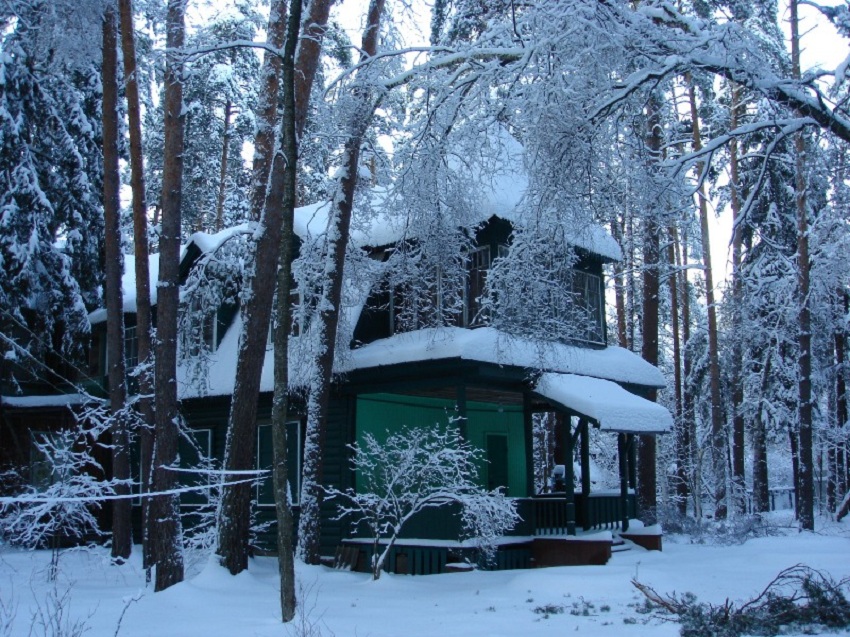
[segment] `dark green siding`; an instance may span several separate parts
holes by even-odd
[[[324,449],[324,484],[344,489],[352,485],[350,462],[350,451],[347,445],[353,440],[354,401],[351,397],[337,395],[332,398],[329,406],[327,428]],[[335,520],[338,502],[324,499],[321,511],[322,520],[320,546],[321,554],[325,556],[333,556],[342,539],[351,535],[351,524],[345,520]]]
[[[357,420],[356,440],[362,444],[364,434],[370,433],[379,441],[385,440],[388,432],[395,432],[405,428],[416,427],[445,426],[458,415],[454,400],[382,393],[361,394],[357,399]],[[467,401],[466,437],[473,446],[486,452],[488,436],[503,436],[507,438],[507,467],[493,468],[494,475],[507,475],[507,493],[512,496],[527,496],[528,492],[523,414],[520,407],[481,402]],[[480,467],[482,486],[487,486],[490,469],[486,463]]]

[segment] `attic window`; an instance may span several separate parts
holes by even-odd
[[[467,278],[465,294],[465,319],[464,324],[469,327],[479,327],[489,323],[489,318],[486,311],[482,307],[482,298],[485,293],[487,274],[493,262],[491,247],[487,245],[476,249],[471,252],[467,264]],[[506,256],[509,250],[509,246],[500,244],[497,248],[496,259]]]
[[[491,253],[490,246],[484,246],[474,250],[469,254],[467,268],[467,280],[465,294],[466,299],[465,308],[465,324],[470,327],[477,327],[487,323],[487,318],[482,311],[481,301],[485,288],[486,276],[491,264]]]
[[[131,326],[126,326],[124,332],[125,365],[127,370],[132,370],[137,366],[139,361],[138,356],[138,337],[136,324]]]
[[[202,335],[203,341],[209,351],[215,351],[219,342],[218,335],[219,327],[217,317],[217,312],[213,312],[204,316],[202,328],[203,332]]]

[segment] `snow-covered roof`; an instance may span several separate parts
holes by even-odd
[[[598,350],[555,343],[528,340],[510,336],[493,328],[485,327],[474,329],[446,327],[421,330],[400,334],[368,344],[354,350],[340,352],[335,369],[336,374],[396,364],[455,358],[525,368],[529,370],[566,374],[578,374],[611,381],[655,388],[665,387],[665,379],[659,370],[632,352],[616,346]],[[203,389],[190,382],[188,370],[182,367],[178,371],[178,391],[181,399],[232,394],[234,388],[239,336],[243,327],[238,314],[216,351],[210,355],[207,378]],[[297,388],[305,382],[306,366],[300,336],[290,338],[290,385]],[[273,392],[273,351],[270,345],[266,350],[260,388],[261,392]]]
[[[87,394],[75,393],[68,394],[42,395],[11,396],[2,395],[2,403],[8,407],[28,408],[45,407],[68,407],[85,404],[91,402],[99,402],[100,400]]]
[[[528,175],[524,163],[525,149],[505,128],[499,127],[498,133],[488,140],[489,144],[497,148],[498,159],[485,175],[476,163],[461,169],[459,158],[453,158],[450,162],[458,172],[466,172],[471,176],[467,186],[472,190],[471,199],[476,202],[477,221],[482,223],[495,216],[510,222],[515,226],[522,227],[531,219],[536,219],[537,215],[529,215],[526,197],[529,187]],[[571,227],[566,239],[573,245],[613,261],[620,261],[623,257],[620,246],[605,228],[589,221]]]
[[[204,255],[215,251],[228,240],[235,236],[248,233],[252,233],[255,229],[256,224],[244,223],[220,231],[215,233],[197,232],[190,236],[187,244],[181,246],[180,259],[182,261],[186,254],[190,245],[195,244]]]
[[[196,382],[191,381],[192,372],[187,364],[178,365],[178,393],[181,399],[212,395],[227,395],[233,393],[239,339],[242,332],[242,317],[238,312],[215,351],[208,355],[207,377],[204,387],[198,387]],[[337,360],[344,360],[348,355],[348,347],[370,292],[384,271],[385,264],[376,260],[366,259],[361,264],[346,264],[343,283],[343,291],[337,340]],[[290,337],[289,344],[289,380],[292,387],[304,386],[309,363],[312,359],[309,349],[313,340],[309,333]],[[265,351],[260,392],[273,392],[273,350],[270,343]]]
[[[137,308],[135,260],[134,255],[124,255],[124,269],[122,281],[123,309],[124,313],[135,313]],[[150,290],[151,303],[156,305],[157,297],[157,289],[156,282],[158,278],[159,266],[159,254],[153,254],[149,256]],[[106,321],[106,309],[102,308],[89,313],[89,320],[92,325]]]
[[[475,190],[473,199],[478,203],[473,221],[483,223],[495,216],[506,220],[517,226],[526,223],[523,204],[528,182],[521,160],[522,147],[507,135],[502,165],[485,179],[473,179],[469,187]],[[408,218],[403,205],[389,198],[385,187],[376,186],[361,194],[355,201],[354,216],[350,233],[351,243],[357,247],[374,247],[392,245],[403,239],[416,237],[415,224]],[[623,257],[620,247],[606,229],[598,224],[586,223],[572,229],[568,239],[575,246],[611,260],[619,260]],[[326,231],[332,203],[325,201],[298,207],[294,213],[294,230],[297,236],[305,240],[323,235]],[[213,252],[234,236],[257,232],[257,223],[244,223],[215,233],[195,232],[181,248],[180,255],[181,262],[185,258],[192,244],[204,255]],[[124,313],[135,313],[137,307],[136,296],[135,256],[125,255],[122,281],[123,309]],[[156,304],[159,266],[159,254],[153,254],[149,258],[151,304]],[[106,309],[94,310],[89,316],[90,324],[106,321]]]
[[[667,385],[663,375],[657,368],[630,351],[619,347],[596,349],[515,337],[490,327],[471,329],[452,327],[426,329],[400,334],[368,344],[351,352],[345,367],[338,371],[349,371],[395,364],[454,358],[527,368],[533,370],[585,375],[617,382],[660,388]]]
[[[536,393],[594,420],[599,424],[601,430],[632,433],[663,433],[672,430],[673,422],[670,412],[662,406],[629,392],[613,381],[572,374],[565,374],[548,372],[541,375],[535,386]]]
[[[523,161],[524,150],[521,144],[501,127],[496,138],[488,140],[497,150],[498,159],[486,170],[477,164],[463,165],[459,158],[452,156],[448,163],[456,173],[464,176],[469,201],[475,202],[473,214],[465,219],[472,224],[482,224],[494,216],[510,222],[515,226],[522,226],[535,216],[529,215],[526,194],[530,185]],[[355,201],[351,240],[354,245],[375,247],[391,245],[405,238],[417,238],[416,223],[408,217],[407,207],[396,192],[392,197],[385,187],[377,186],[358,194]],[[607,259],[618,261],[622,259],[622,252],[619,245],[603,226],[589,222],[574,225],[566,238],[571,244]],[[302,238],[321,235],[326,231],[330,203],[322,202],[297,209],[295,215],[295,231]]]

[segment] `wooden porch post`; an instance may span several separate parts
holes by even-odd
[[[574,481],[573,454],[574,450],[575,438],[571,429],[571,416],[559,413],[560,418],[566,418],[564,430],[565,434],[564,448],[565,454],[564,462],[565,476],[565,490],[567,533],[569,535],[576,535],[576,509],[575,504]]]
[[[590,493],[589,430],[589,424],[587,420],[583,418],[579,420],[577,431],[581,436],[580,451],[581,473],[581,490],[583,501],[583,516],[582,525],[584,530],[590,529],[590,514],[589,497]]]
[[[623,433],[617,433],[618,447],[618,454],[620,481],[620,507],[623,533],[628,530],[629,513],[628,508],[628,492],[631,470],[629,466],[630,464],[631,446],[627,439],[627,435]]]
[[[535,482],[534,459],[534,444],[532,404],[529,392],[523,392],[523,418],[525,449],[526,471],[526,477],[527,483],[526,496],[529,497],[536,495]]]
[[[456,401],[458,421],[458,429],[462,439],[467,440],[467,397],[465,384],[459,383],[457,386],[457,394]]]

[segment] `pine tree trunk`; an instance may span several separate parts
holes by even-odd
[[[277,180],[282,190],[282,171],[290,169],[281,162],[274,162],[280,174],[271,176],[274,144],[274,131],[277,121],[277,105],[281,68],[279,56],[266,56],[262,78],[263,90],[260,102],[260,122],[255,140],[255,149],[252,206],[260,206],[251,216],[260,220],[261,231],[255,249],[253,271],[246,282],[252,291],[242,310],[242,332],[237,363],[236,380],[228,425],[224,466],[227,471],[239,471],[253,468],[256,437],[256,408],[268,331],[271,318],[274,287],[267,282],[277,280],[278,264],[281,249],[283,214],[282,197],[272,196],[267,192],[270,182]],[[252,489],[249,484],[224,487],[219,515],[218,552],[224,564],[233,575],[247,569]],[[277,0],[270,9],[269,33],[276,48],[282,48],[285,30],[285,1]],[[308,76],[306,69],[312,65],[298,54],[294,76]],[[309,102],[300,102],[295,94],[295,122],[302,110],[306,111]],[[331,0],[312,0],[308,21],[313,16],[312,5],[326,3]],[[296,126],[296,137],[302,133]]]
[[[840,434],[839,424],[842,420],[842,406],[846,411],[846,405],[843,395],[845,390],[843,386],[844,346],[844,335],[837,329],[833,333],[832,352],[836,372],[835,385],[835,399],[830,401],[832,409],[832,425],[833,431],[829,432],[826,443],[827,462],[826,507],[829,512],[835,511],[838,499],[844,495],[838,492],[839,473],[837,463],[837,451]]]
[[[320,512],[323,495],[322,485],[324,441],[331,388],[336,339],[342,292],[343,271],[349,235],[354,192],[357,182],[360,148],[366,130],[381,99],[373,95],[373,91],[362,84],[355,89],[355,101],[348,124],[343,156],[343,174],[337,186],[339,193],[335,198],[327,233],[325,278],[316,330],[320,350],[315,361],[308,402],[308,417],[304,456],[304,472],[302,488],[298,554],[306,563],[318,564],[321,529]],[[361,50],[361,63],[375,55],[384,0],[371,0]]]
[[[753,512],[758,513],[770,511],[769,492],[766,429],[763,416],[763,409],[759,406],[755,417],[751,434],[753,450]],[[761,391],[759,398],[759,405],[764,400],[769,384],[771,372],[771,358],[768,351],[762,372]]]
[[[295,121],[296,140],[300,140],[306,126],[308,111],[307,106],[310,102],[310,97],[315,76],[319,66],[321,49],[333,0],[311,0],[307,9],[307,16],[303,21],[302,34],[296,54],[295,66],[297,70],[294,77]]]
[[[660,250],[660,238],[663,230],[653,214],[646,215],[643,239],[643,274],[642,358],[653,365],[658,365],[659,349],[659,308],[661,255]],[[638,435],[637,440],[638,471],[636,494],[641,517],[647,523],[655,523],[657,511],[656,438],[652,435]],[[647,109],[647,145],[652,162],[661,161],[662,129],[660,121],[660,99],[654,95],[649,98]],[[653,389],[648,391],[647,399],[655,401],[657,397],[657,391]]]
[[[688,237],[686,224],[682,228],[681,252],[676,244],[677,256],[677,262],[681,266],[680,295],[682,302],[683,381],[683,417],[684,421],[683,432],[685,439],[683,443],[688,463],[688,481],[693,502],[693,513],[695,518],[699,520],[702,516],[702,480],[701,457],[697,445],[696,425],[693,393],[691,384],[692,362],[688,346],[691,337],[690,286],[687,274],[688,259],[687,255]]]
[[[745,425],[743,413],[744,396],[743,363],[743,285],[741,269],[742,254],[743,220],[741,216],[741,203],[739,193],[738,146],[737,138],[733,137],[730,143],[730,207],[732,211],[733,226],[732,247],[732,330],[733,364],[731,370],[732,410],[732,475],[733,503],[738,513],[747,513],[747,504],[745,466]],[[734,130],[738,127],[741,107],[741,88],[733,84],[730,127]]]
[[[661,228],[652,215],[648,215],[645,221],[643,240],[643,263],[642,348],[641,352],[643,359],[654,365],[658,364],[659,343],[658,339],[660,279],[659,275],[660,259],[660,240]],[[657,508],[656,440],[652,435],[640,435],[636,437],[638,466],[636,495],[642,519],[648,523],[655,523]],[[660,119],[660,105],[656,97],[652,95],[648,108],[648,122],[647,145],[654,161],[659,161],[662,143]],[[657,391],[653,389],[648,392],[648,400],[656,400]]]
[[[291,268],[294,237],[293,225],[296,202],[296,187],[298,148],[296,133],[294,87],[295,52],[301,18],[301,3],[295,2],[291,7],[286,44],[282,63],[283,109],[281,121],[281,151],[274,158],[275,163],[282,163],[290,168],[273,167],[268,198],[274,201],[279,197],[282,201],[283,215],[276,297],[276,319],[274,333],[274,373],[275,383],[271,419],[273,438],[273,473],[277,527],[277,543],[279,564],[281,617],[283,622],[290,622],[294,617],[296,605],[293,542],[294,522],[289,498],[287,433],[286,429],[288,394],[288,341],[291,323],[290,307]]]
[[[256,126],[252,172],[251,203],[251,218],[259,222],[264,208],[275,143],[275,131],[277,124],[280,75],[281,69],[281,56],[266,52],[264,56],[260,77],[260,88],[258,92],[258,104],[255,112]],[[267,33],[267,39],[270,45],[276,49],[282,49],[285,36],[286,0],[277,0],[271,4]]]
[[[626,253],[627,262],[625,268],[628,273],[635,273],[635,256],[636,252],[635,243],[635,233],[633,216],[627,212],[624,216],[624,237],[627,248]],[[636,312],[636,302],[637,294],[636,290],[637,278],[634,274],[629,274],[625,283],[626,287],[625,294],[625,316],[629,319],[634,319]],[[638,320],[627,320],[627,324],[626,341],[629,349],[634,349],[636,341],[635,331]]]
[[[806,530],[814,530],[813,427],[813,415],[811,369],[811,328],[809,235],[806,168],[806,144],[802,133],[798,132],[795,137],[795,201],[797,217],[797,289],[799,309],[798,314],[798,378],[799,400],[798,414],[799,456],[799,473],[797,498],[800,526]],[[800,47],[799,24],[797,0],[791,0],[790,5],[792,78],[799,80],[801,76],[800,69]]]
[[[222,229],[223,219],[224,204],[226,189],[226,181],[227,167],[229,152],[230,121],[232,113],[232,104],[230,100],[227,100],[224,109],[224,125],[222,149],[220,163],[219,180],[216,199],[215,231],[218,232]]]
[[[102,62],[102,92],[104,218],[105,290],[107,317],[107,347],[109,394],[111,419],[112,473],[116,481],[115,494],[125,498],[112,500],[112,558],[123,561],[130,557],[132,546],[131,523],[129,440],[126,412],[126,385],[122,288],[123,260],[121,247],[119,154],[117,25],[114,6],[107,4],[103,21]]]
[[[178,495],[169,493],[176,486],[175,473],[169,469],[177,460],[179,410],[177,394],[176,370],[179,273],[184,125],[181,49],[185,38],[185,0],[168,0],[166,44],[167,48],[164,105],[165,120],[160,249],[157,310],[158,314],[155,377],[156,403],[156,423],[152,478],[153,491],[160,494],[152,498],[150,516],[157,522],[152,525],[153,554],[156,560],[155,591],[161,591],[183,580],[182,535]]]
[[[615,262],[613,265],[613,278],[615,294],[615,304],[617,323],[617,338],[619,346],[625,348],[629,347],[627,336],[626,304],[625,297],[625,270],[623,262]],[[615,214],[611,220],[610,225],[612,232],[614,238],[623,249],[624,261],[626,260],[626,248],[623,235],[624,233]]]
[[[251,292],[241,311],[242,327],[234,390],[226,438],[224,467],[226,471],[243,471],[253,468],[256,433],[257,400],[272,309],[273,289],[267,282],[275,280],[282,225],[280,206],[265,207],[268,183],[275,152],[275,128],[277,124],[281,61],[279,55],[266,53],[263,65],[262,82],[255,147],[252,201],[252,217],[259,220],[260,230],[255,249],[253,269],[245,281]],[[234,575],[246,570],[248,563],[252,485],[246,483],[224,487],[218,517],[218,553],[224,566]],[[277,49],[282,48],[285,36],[286,2],[279,0],[271,5],[268,30],[270,43]]]
[[[713,274],[711,256],[707,198],[704,188],[701,184],[697,194],[699,207],[704,273],[705,278],[708,325],[709,358],[712,466],[715,480],[715,518],[726,519],[728,511],[726,482],[727,472],[726,456],[727,444],[721,397],[718,336],[716,307],[714,293]],[[692,83],[688,77],[690,107],[693,126],[693,148],[698,152],[702,147],[695,90]],[[697,174],[702,174],[704,167],[703,162],[698,162],[696,168]]]
[[[120,24],[129,128],[131,180],[136,286],[136,327],[139,373],[136,377],[138,386],[137,406],[143,427],[139,433],[140,461],[140,479],[142,492],[149,492],[154,420],[152,372],[149,368],[152,362],[151,349],[151,313],[147,210],[145,191],[139,92],[136,63],[132,0],[119,0]],[[147,569],[151,567],[153,562],[150,550],[148,516],[150,502],[148,498],[142,498],[143,566]]]
[[[688,468],[690,464],[688,455],[689,441],[687,424],[684,417],[683,396],[681,331],[679,316],[679,279],[681,275],[681,269],[677,258],[678,232],[672,225],[669,231],[668,260],[671,274],[668,279],[671,299],[671,327],[673,338],[673,356],[675,399],[675,415],[676,483],[675,488],[677,509],[682,516],[686,514],[689,495]]]
[[[835,386],[836,390],[836,398],[835,441],[829,446],[832,453],[830,481],[833,485],[834,501],[828,510],[834,511],[837,504],[848,490],[846,466],[846,443],[847,437],[844,430],[848,420],[848,412],[846,372],[846,358],[847,338],[843,324],[835,330],[834,339],[836,370]],[[844,289],[836,291],[841,301],[842,316],[847,316],[850,304],[850,297]]]

